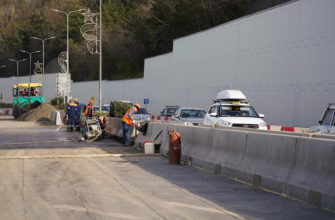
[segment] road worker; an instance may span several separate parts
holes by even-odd
[[[127,144],[128,140],[130,127],[132,126],[134,119],[133,120],[134,114],[134,113],[141,109],[139,104],[135,104],[134,107],[128,109],[124,116],[122,120],[123,132],[123,137],[122,144],[125,145]]]
[[[86,117],[93,117],[94,115],[94,109],[93,100],[91,100],[90,99],[89,104],[88,103],[85,107],[84,113]]]
[[[31,89],[31,94],[30,92],[31,96],[36,96],[36,92],[37,93],[35,88],[33,86]]]
[[[102,116],[98,116],[100,117],[98,118],[101,129],[102,130],[104,130],[106,125],[106,117]]]
[[[81,111],[81,107],[78,101],[78,99],[74,99],[74,104],[76,105],[74,111],[75,109],[75,116],[74,120],[76,131],[80,131],[80,119]]]
[[[67,117],[68,121],[67,125],[68,127],[68,131],[73,131],[74,122],[75,116],[75,112],[76,104],[72,102],[72,99],[70,99],[68,104],[67,107]]]

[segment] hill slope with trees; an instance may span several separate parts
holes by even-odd
[[[246,15],[250,0],[103,0],[103,79],[110,80],[143,77],[144,59],[153,56],[171,51],[173,39],[201,31],[237,18]],[[1,0],[0,5],[0,65],[6,64],[9,68],[0,70],[0,77],[12,76],[16,71],[15,63],[9,62],[9,58],[21,59],[27,58],[27,54],[23,54],[20,50],[32,51],[41,50],[41,42],[30,38],[34,36],[44,38],[56,35],[55,39],[46,42],[45,59],[46,64],[51,60],[58,57],[61,52],[66,50],[66,15],[49,10],[53,8],[65,11],[70,11],[83,8],[90,8],[93,12],[97,13],[99,9],[99,1],[85,0]],[[98,80],[98,56],[89,54],[85,41],[79,31],[85,19],[81,13],[75,13],[70,16],[69,32],[70,36],[70,71],[74,81]],[[20,75],[29,75],[29,65],[26,61],[20,68]],[[33,62],[42,61],[42,54],[33,55]]]

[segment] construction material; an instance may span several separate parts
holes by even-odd
[[[53,113],[56,109],[53,106],[49,104],[44,103],[37,106],[38,107],[29,110],[29,111],[17,118],[18,121],[43,121],[50,122],[51,124],[52,115],[52,111]]]

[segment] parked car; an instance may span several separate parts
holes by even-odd
[[[194,124],[195,125],[202,124],[204,121],[204,119],[206,112],[205,110],[198,108],[179,107],[173,116],[171,116],[171,119],[176,121],[179,122],[189,122]]]
[[[129,104],[130,106],[134,106],[133,105],[132,101],[126,100],[117,100],[123,103]]]
[[[110,110],[110,104],[103,104],[102,109],[102,113],[104,113],[108,114]]]
[[[309,129],[311,133],[312,132],[321,132],[326,133],[335,134],[335,105],[334,103],[330,103],[324,112],[319,123],[321,125],[317,126],[314,126]]]
[[[165,106],[163,110],[161,112],[161,116],[168,117],[170,117],[175,114],[175,113],[179,106]]]
[[[246,99],[245,95],[241,91],[237,90],[223,90],[217,94],[217,97],[213,104],[210,108],[208,112],[205,117],[204,124],[211,125],[217,124],[229,127],[257,128],[258,129],[267,130],[267,126],[265,122],[262,118],[264,118],[264,114],[258,114]]]
[[[137,120],[144,119],[144,120],[148,119],[152,119],[151,118],[150,112],[149,114],[147,110],[148,109],[141,107],[138,111],[134,113],[134,119]]]

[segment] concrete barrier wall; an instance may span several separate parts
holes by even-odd
[[[108,117],[107,120],[106,132],[114,136],[121,137],[123,136],[122,124],[122,119],[118,118],[114,118]]]
[[[314,139],[307,137],[282,134],[268,132],[262,133],[244,129],[236,130],[221,129],[195,126],[186,126],[178,124],[166,123],[149,123],[147,134],[145,137],[141,133],[136,140],[137,145],[146,140],[153,140],[161,129],[163,132],[156,142],[158,143],[162,142],[161,153],[166,154],[168,150],[168,132],[169,128],[174,128],[181,133],[182,149],[182,160],[187,163],[206,169],[218,174],[249,183],[255,186],[271,190],[281,194],[289,196],[306,201],[312,204],[326,209],[335,210],[335,141],[322,139],[318,138]]]

